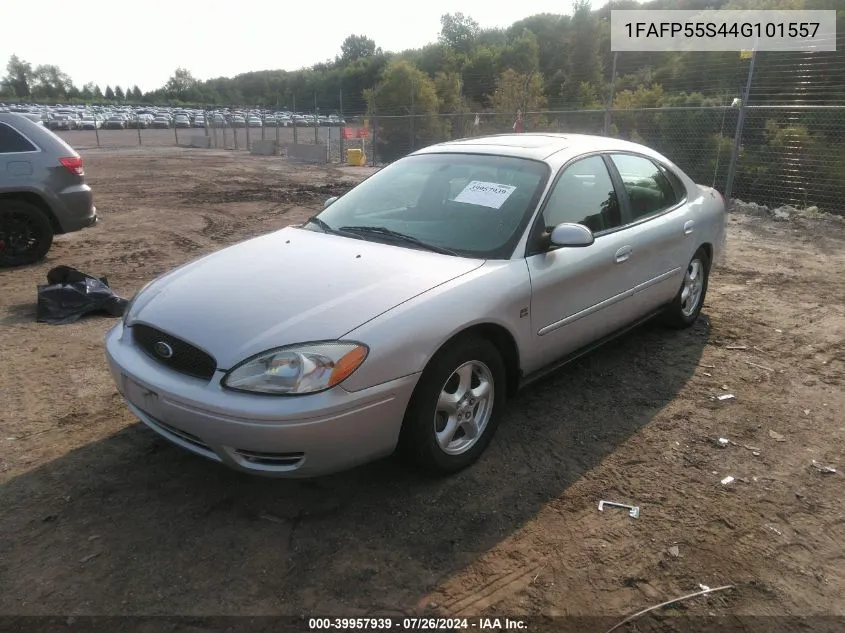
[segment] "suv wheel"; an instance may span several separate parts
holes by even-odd
[[[49,218],[41,209],[29,203],[18,200],[0,200],[0,267],[6,267],[32,264],[42,259],[47,253],[51,247],[54,234]]]

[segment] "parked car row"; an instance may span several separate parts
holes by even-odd
[[[336,114],[326,115],[255,109],[215,109],[206,111],[197,109],[172,107],[108,106],[56,105],[52,106],[34,105],[5,105],[0,102],[0,112],[9,112],[22,114],[54,131],[82,129],[87,130],[141,128],[205,128],[209,120],[213,126],[238,128],[285,127],[340,127],[346,125],[346,121]]]

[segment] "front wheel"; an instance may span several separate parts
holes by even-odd
[[[698,318],[704,302],[708,286],[709,274],[711,265],[709,257],[703,248],[699,248],[692,257],[685,272],[681,287],[673,302],[667,309],[663,316],[664,323],[670,327],[680,329],[692,326]]]
[[[400,439],[400,449],[428,473],[443,475],[460,471],[475,462],[488,446],[495,432],[505,400],[505,367],[498,349],[486,339],[473,337],[458,340],[437,353],[423,373],[407,410]]]

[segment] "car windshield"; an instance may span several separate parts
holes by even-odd
[[[351,227],[376,227],[408,236],[419,242],[467,256],[500,259],[509,258],[538,201],[550,172],[545,163],[516,157],[455,153],[410,155],[382,169],[318,214],[324,225],[308,224],[307,228],[342,231]],[[372,231],[354,231],[355,236],[380,241],[390,238],[386,234]]]

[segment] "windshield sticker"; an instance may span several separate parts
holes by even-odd
[[[454,200],[456,202],[487,207],[494,209],[500,209],[503,204],[512,194],[516,190],[516,186],[504,185],[495,183],[480,181],[471,181]]]

